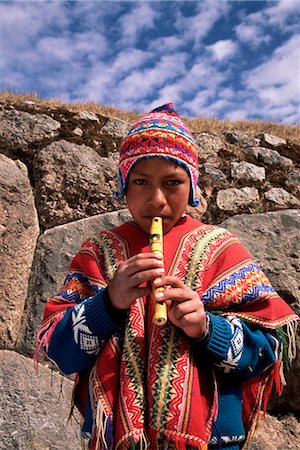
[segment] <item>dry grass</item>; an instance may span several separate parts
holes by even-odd
[[[192,130],[199,131],[205,131],[216,134],[236,131],[255,136],[261,133],[266,133],[281,137],[282,138],[292,142],[300,142],[300,127],[297,125],[288,125],[269,121],[241,120],[232,121],[228,120],[209,119],[201,118],[191,118],[186,120]]]
[[[0,101],[10,103],[10,104],[21,103],[25,101],[33,101],[36,105],[44,106],[55,109],[58,108],[67,109],[74,112],[87,111],[94,112],[94,113],[109,117],[115,117],[129,122],[133,122],[138,119],[140,115],[134,112],[130,111],[123,111],[117,108],[112,105],[105,105],[103,106],[94,102],[70,103],[65,102],[57,99],[51,99],[49,100],[40,98],[35,94],[17,94],[6,91],[4,92],[0,92]]]
[[[240,120],[235,121],[214,119],[202,118],[185,118],[185,121],[194,132],[204,132],[216,134],[237,131],[256,136],[261,133],[267,133],[272,134],[293,142],[300,143],[300,127],[296,125],[281,124],[276,122],[264,121]],[[54,99],[48,100],[40,98],[35,94],[16,94],[8,91],[0,92],[0,102],[4,102],[12,104],[19,103],[26,101],[32,101],[41,106],[49,107],[54,109],[58,108],[67,109],[74,112],[85,111],[90,111],[108,117],[115,117],[132,123],[142,116],[132,111],[124,111],[117,108],[112,105],[101,105],[93,102],[69,103]]]

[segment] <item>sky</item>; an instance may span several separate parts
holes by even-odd
[[[179,114],[189,117],[200,117],[235,120],[268,120],[289,124],[300,124],[300,0],[256,1],[217,0],[177,1],[144,0],[138,1],[112,1],[94,0],[68,1],[52,0],[20,1],[0,0],[0,90],[22,93],[34,93],[43,98],[72,102],[95,102],[104,105],[112,105],[123,110],[144,113],[166,102],[173,102]]]

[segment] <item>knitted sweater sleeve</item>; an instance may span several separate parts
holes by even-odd
[[[63,373],[68,374],[79,372],[92,366],[94,362],[103,342],[113,334],[120,333],[123,320],[123,315],[112,314],[106,296],[106,288],[103,288],[95,295],[68,309],[53,331],[47,352],[48,357],[55,362]]]
[[[216,367],[220,371],[241,380],[245,380],[250,379],[258,375],[276,362],[280,355],[280,342],[275,333],[271,333],[264,330],[251,327],[235,316],[228,316],[224,317],[210,313],[208,313],[210,325],[209,333],[204,341],[195,342],[196,350],[200,359],[208,361]]]

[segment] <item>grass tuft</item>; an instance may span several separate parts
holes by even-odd
[[[254,136],[263,133],[271,134],[296,143],[300,142],[300,127],[297,125],[291,125],[268,121],[242,120],[233,121],[210,118],[193,117],[184,119],[193,132],[205,132],[213,134],[220,134],[228,132],[240,132]],[[126,111],[119,109],[112,105],[103,105],[93,102],[73,102],[69,103],[56,99],[42,99],[36,93],[26,94],[19,94],[8,91],[0,92],[0,102],[4,103],[15,104],[27,101],[31,101],[38,105],[56,109],[58,108],[67,109],[74,112],[87,111],[93,112],[100,115],[117,118],[132,123],[139,119],[142,116],[132,111]]]

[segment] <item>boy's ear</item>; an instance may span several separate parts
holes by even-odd
[[[198,219],[199,219],[203,216],[207,209],[208,204],[207,203],[207,202],[203,196],[199,187],[197,185],[197,191],[196,189],[198,200],[199,198],[200,203],[198,206],[194,207],[187,205],[186,212],[188,214],[192,217]]]

